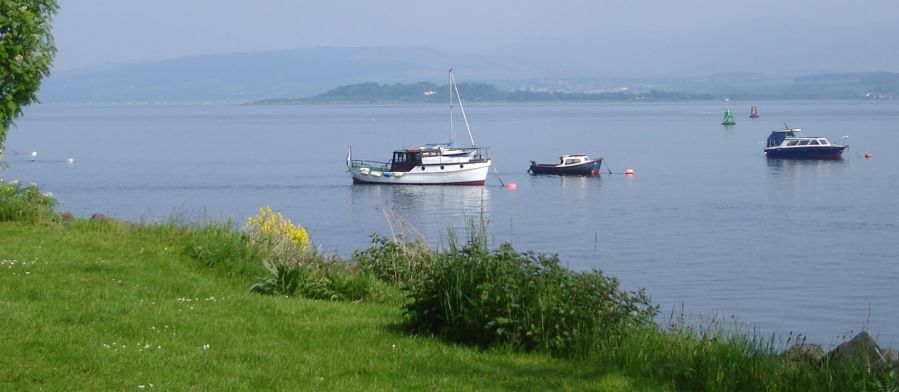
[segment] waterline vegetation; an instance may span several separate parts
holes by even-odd
[[[373,237],[370,247],[355,252],[351,261],[323,255],[299,234],[301,227],[285,220],[268,207],[241,227],[229,222],[194,224],[177,221],[128,225],[105,219],[64,219],[49,206],[37,208],[47,214],[22,213],[28,205],[2,199],[0,211],[8,211],[0,221],[0,350],[0,389],[103,389],[148,388],[185,389],[200,384],[212,389],[424,389],[725,390],[896,390],[896,369],[859,351],[844,361],[835,354],[815,358],[783,354],[773,338],[722,326],[720,321],[694,322],[676,314],[661,324],[646,293],[622,291],[617,282],[600,271],[574,272],[562,268],[557,257],[513,250],[510,245],[488,248],[484,225],[472,226],[465,240],[451,239],[442,249],[431,249],[413,236]],[[24,192],[17,182],[15,195]]]

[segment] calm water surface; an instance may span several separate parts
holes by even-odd
[[[348,145],[357,159],[387,160],[396,147],[447,140],[446,108],[438,105],[382,106],[39,106],[30,108],[9,135],[5,178],[36,182],[59,198],[63,208],[82,216],[100,212],[133,220],[154,220],[180,213],[195,218],[242,220],[267,204],[306,226],[321,248],[344,255],[367,245],[369,232],[390,232],[380,206],[397,210],[434,244],[445,240],[448,227],[464,228],[467,217],[487,216],[493,243],[511,242],[518,248],[557,254],[572,269],[600,268],[620,278],[627,289],[646,288],[665,311],[684,305],[688,313],[734,315],[765,333],[804,333],[815,343],[834,344],[851,331],[868,328],[884,346],[899,343],[899,102],[757,102],[762,118],[747,119],[749,103],[736,103],[737,126],[721,127],[722,103],[471,104],[468,109],[476,142],[487,146],[503,181],[518,183],[517,191],[505,190],[492,175],[486,187],[353,186],[343,164]],[[838,142],[846,134],[852,147],[841,161],[800,161],[766,160],[762,151],[764,138],[785,123]],[[613,172],[633,168],[636,176],[606,175],[599,178],[530,177],[525,173],[530,160],[553,162],[564,152],[603,156]],[[20,153],[39,152],[38,161],[30,162]],[[73,166],[63,161],[74,156]]]

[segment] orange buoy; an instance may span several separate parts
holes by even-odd
[[[630,176],[634,175],[635,171],[633,169],[629,168],[625,171],[626,176],[627,175]]]
[[[869,159],[873,157],[873,154],[869,152],[864,155],[864,157],[867,159]]]
[[[517,184],[513,182],[506,184],[507,189],[512,190],[518,189],[517,188]]]

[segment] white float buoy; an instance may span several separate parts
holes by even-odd
[[[31,154],[31,159],[32,161],[36,160],[37,155],[38,155],[37,151],[32,151]]]
[[[75,159],[73,158],[69,158],[65,161],[69,164],[73,164],[75,161]]]

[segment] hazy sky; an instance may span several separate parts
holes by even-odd
[[[628,27],[664,32],[716,28],[725,31],[732,25],[750,26],[754,23],[788,23],[799,29],[812,24],[839,27],[899,23],[899,0],[802,0],[798,1],[778,0],[723,1],[701,0],[557,0],[553,1],[477,0],[436,1],[406,0],[353,1],[345,0],[312,1],[292,0],[160,0],[146,1],[124,0],[59,0],[60,10],[53,25],[58,47],[56,70],[63,70],[110,63],[150,61],[200,54],[260,51],[319,46],[396,46],[425,45],[457,52],[487,52],[530,39],[573,35],[599,28]]]

